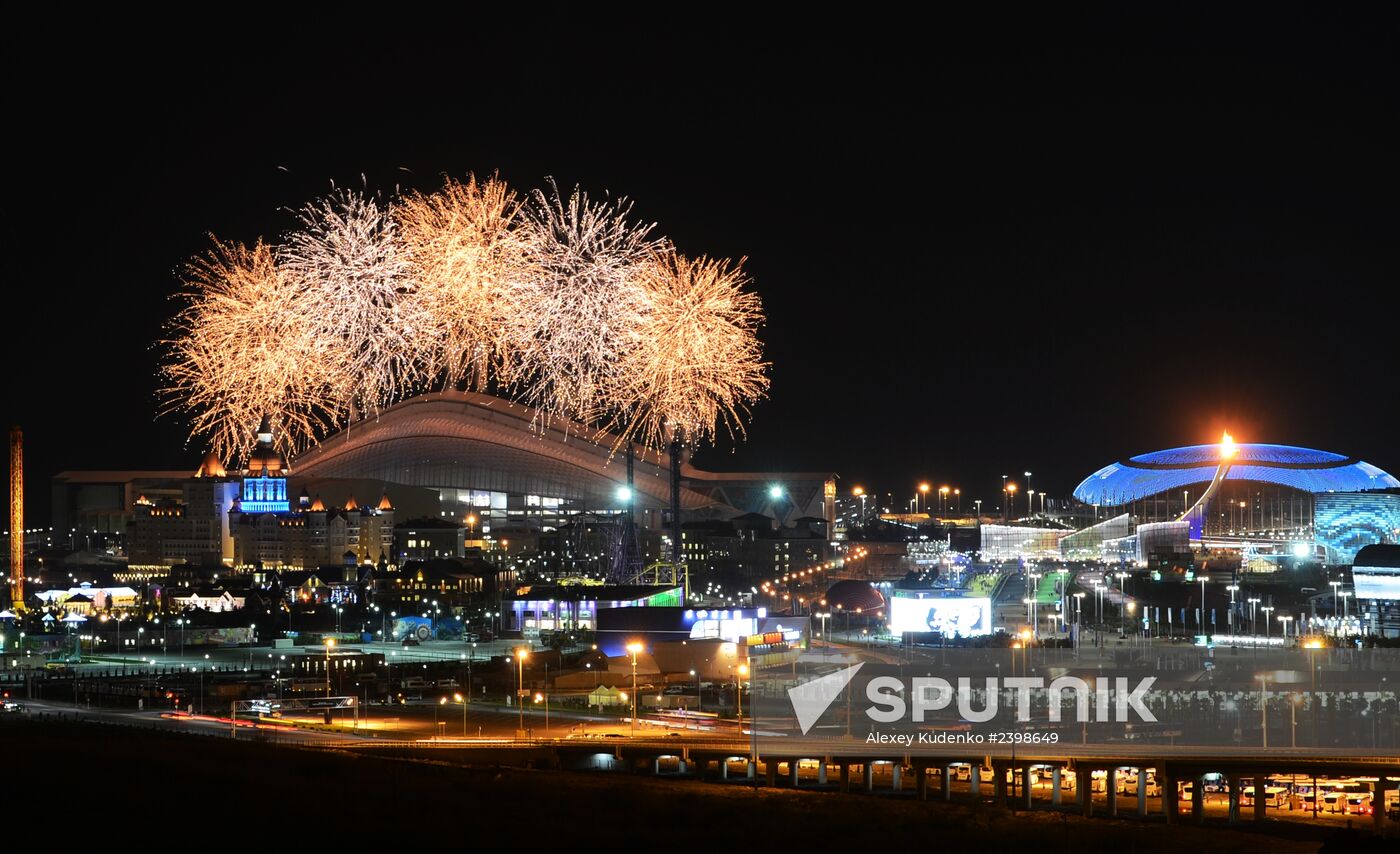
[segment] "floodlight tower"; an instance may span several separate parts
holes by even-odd
[[[24,500],[22,430],[17,426],[13,426],[10,432],[10,564],[11,571],[9,589],[11,610],[20,611],[24,609],[24,545],[25,541],[23,504]]]

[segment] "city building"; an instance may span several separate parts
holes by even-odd
[[[563,525],[579,514],[620,515],[628,506],[618,490],[627,485],[627,468],[613,436],[580,437],[574,424],[541,424],[532,409],[484,394],[448,391],[404,400],[328,439],[296,459],[298,474],[313,478],[365,479],[435,490],[440,500],[439,516],[460,521],[471,515],[477,519],[476,530],[490,536],[503,527],[522,526],[538,531]],[[787,526],[805,515],[834,523],[835,473],[719,473],[703,471],[682,460],[681,508],[686,520],[725,519],[747,512],[763,513]],[[664,530],[670,499],[670,460],[665,454],[644,453],[635,458],[632,500],[637,525],[655,530]]]
[[[420,561],[440,558],[461,557],[465,556],[467,527],[450,519],[420,517],[397,524],[393,530],[394,541],[393,554],[399,563],[415,560]]]
[[[425,604],[437,601],[443,608],[454,609],[476,600],[494,601],[504,591],[512,588],[516,580],[516,571],[496,566],[476,555],[464,558],[438,558],[417,562],[410,562],[376,575],[374,598],[379,607],[417,613]]]
[[[597,555],[609,552],[631,504],[637,552],[630,565],[646,565],[671,554],[670,459],[663,453],[637,453],[630,500],[623,497],[628,467],[612,436],[579,433],[580,428],[555,422],[542,426],[532,409],[484,394],[447,391],[406,400],[344,430],[289,462],[262,441],[242,475],[225,474],[213,459],[199,479],[179,471],[63,472],[52,481],[55,525],[83,545],[84,538],[126,531],[138,555],[124,577],[146,581],[186,562],[214,561],[243,572],[258,565],[306,569],[346,560],[393,563],[409,550],[406,536],[397,551],[393,540],[396,520],[433,518],[468,526],[467,541],[511,567],[556,575],[587,572],[581,565],[591,561],[604,574]],[[834,532],[836,477],[832,472],[708,472],[684,459],[680,460],[682,522],[727,521],[749,513],[763,518],[767,526],[794,534],[751,548],[766,552],[732,559],[747,571],[767,572],[785,565],[797,566]],[[683,556],[702,551],[718,561],[732,560],[723,544],[683,544]],[[448,549],[432,534],[414,552],[423,558]],[[354,496],[393,495],[393,506],[361,506]],[[609,558],[608,574],[618,576],[617,562]]]
[[[85,582],[75,587],[42,590],[35,595],[44,607],[63,608],[70,611],[87,615],[114,610],[129,610],[138,607],[141,601],[139,592],[128,586],[98,586]]]
[[[258,433],[258,442],[240,481],[240,497],[227,512],[233,539],[232,565],[243,569],[255,566],[305,569],[344,564],[378,564],[392,561],[394,509],[386,493],[374,507],[360,506],[352,494],[341,508],[328,508],[319,498],[309,499],[303,492],[294,506],[289,497],[288,478],[291,472],[284,458],[274,447],[271,429],[265,420]]]
[[[208,565],[226,564],[233,558],[234,546],[229,514],[240,493],[239,478],[229,478],[217,456],[208,454],[193,475],[180,480],[178,497],[162,494],[167,491],[152,483],[153,498],[144,493],[139,494],[133,504],[127,529],[128,569],[134,571],[146,570],[156,573],[175,564],[190,563]]]
[[[1361,548],[1355,556],[1351,569],[1353,588],[1362,622],[1368,633],[1388,637],[1400,637],[1400,544],[1372,544]]]
[[[1244,550],[1270,546],[1282,553],[1319,554],[1327,563],[1346,564],[1367,543],[1395,542],[1400,536],[1400,493],[1400,480],[1369,463],[1336,453],[1283,445],[1234,443],[1227,435],[1221,443],[1178,448],[1139,455],[1101,468],[1078,485],[1073,497],[1094,509],[1096,518],[1109,520],[1118,535],[1123,524],[1131,525],[1134,533],[1124,536],[1074,534],[1064,540],[1067,554],[1091,555],[1096,541],[1106,554],[1131,555],[1141,563],[1191,547]],[[1151,543],[1144,542],[1145,525],[1151,525]],[[1251,566],[1276,567],[1276,562],[1258,561]]]

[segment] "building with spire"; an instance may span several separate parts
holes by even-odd
[[[227,513],[233,537],[232,565],[237,569],[251,567],[309,569],[321,567],[386,563],[392,560],[394,508],[386,493],[374,507],[359,505],[352,493],[340,508],[327,507],[318,495],[313,498],[303,492],[294,504],[289,498],[288,478],[293,472],[284,457],[276,450],[269,422],[265,418],[257,436],[257,443],[241,479],[241,495]]]

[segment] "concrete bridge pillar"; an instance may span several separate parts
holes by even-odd
[[[721,781],[727,781],[729,777],[729,760],[728,757],[719,760]]]
[[[1107,770],[1105,778],[1105,787],[1107,803],[1107,814],[1111,817],[1118,817],[1117,791],[1118,771],[1117,767],[1112,767]]]
[[[898,762],[891,763],[892,777],[892,789],[897,792],[902,790],[902,765]]]
[[[1148,787],[1147,778],[1147,770],[1140,766],[1137,770],[1137,815],[1144,818],[1147,814],[1147,791]]]
[[[1241,780],[1238,774],[1227,775],[1228,797],[1228,823],[1235,824],[1239,823],[1240,803],[1240,786]],[[1259,802],[1259,791],[1256,778],[1255,799],[1256,807]]]
[[[756,779],[757,769],[757,760],[753,757],[748,757],[745,759],[746,771],[746,775],[747,779],[752,780]]]
[[[1082,815],[1087,818],[1093,817],[1092,768],[1081,768],[1077,766],[1075,770],[1076,778],[1076,788],[1079,798],[1079,803]]]
[[[1051,795],[1052,801],[1052,806],[1057,807],[1062,806],[1062,768],[1059,766],[1055,766],[1052,771],[1052,791]]]
[[[1267,814],[1267,797],[1266,792],[1268,775],[1262,771],[1256,773],[1253,780],[1254,810],[1254,822],[1265,821]]]
[[[1025,810],[1030,811],[1033,807],[1033,792],[1030,766],[1022,766],[1022,805]]]
[[[776,788],[777,782],[778,762],[771,758],[764,762],[766,781],[766,785],[771,788]]]
[[[873,779],[874,763],[867,760],[862,767],[862,782],[864,791],[868,792],[872,792],[874,788],[873,783]]]
[[[818,785],[826,785],[828,781],[827,776],[827,769],[829,758],[824,757],[818,767]]]
[[[952,767],[949,765],[943,765],[940,770],[940,787],[942,799],[946,802],[952,799],[951,785],[952,777]]]
[[[923,766],[915,766],[913,770],[915,777],[915,781],[916,799],[920,801],[926,801],[928,794],[928,768]]]
[[[1178,777],[1166,771],[1163,765],[1159,764],[1158,773],[1162,788],[1162,805],[1164,817],[1167,824],[1173,824],[1177,821],[1179,809]]]
[[[992,767],[993,776],[994,802],[999,806],[1003,805],[1012,806],[1008,801],[1007,770],[1009,769],[1004,765],[995,762]]]
[[[800,787],[800,759],[793,759],[788,762],[788,770],[789,784],[793,789]]]
[[[849,763],[843,762],[838,764],[839,774],[839,791],[843,793],[848,793],[850,789],[850,767]]]
[[[980,797],[980,765],[974,763],[970,765],[970,790],[973,797],[976,798]]]
[[[1199,775],[1194,778],[1193,786],[1192,809],[1192,818],[1194,823],[1199,824],[1204,824],[1204,789],[1205,779],[1203,775]]]

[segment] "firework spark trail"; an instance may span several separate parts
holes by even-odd
[[[511,303],[503,295],[527,275],[527,233],[517,228],[521,199],[495,176],[480,182],[470,175],[465,182],[448,179],[443,188],[431,194],[409,193],[392,207],[400,241],[418,284],[417,298],[431,318],[433,333],[428,337],[437,347],[421,354],[429,373],[442,376],[449,387],[462,381],[474,388],[484,388],[495,369],[505,361],[508,343],[503,333],[504,315]]]
[[[769,381],[756,331],[764,316],[740,263],[682,257],[648,225],[632,222],[629,202],[595,202],[576,188],[566,201],[553,184],[523,201],[495,176],[480,182],[470,176],[430,194],[410,193],[387,210],[363,194],[341,192],[299,210],[300,227],[278,248],[219,243],[185,270],[186,305],[171,322],[165,362],[165,411],[188,410],[192,435],[205,435],[226,460],[246,456],[260,418],[272,417],[281,448],[291,454],[306,449],[341,423],[419,391],[459,383],[496,389],[536,409],[537,429],[556,419],[574,423],[566,432],[615,431],[613,451],[630,439],[657,450],[675,437],[693,445],[713,439],[719,427],[741,436],[751,406],[766,394]]]
[[[550,194],[537,190],[531,196],[523,225],[527,232],[527,272],[507,294],[503,321],[510,359],[503,367],[501,381],[525,403],[535,408],[544,422],[556,417],[591,426],[606,418],[612,403],[602,397],[604,390],[615,385],[619,363],[618,333],[634,324],[643,307],[643,296],[635,277],[644,260],[667,244],[649,236],[653,226],[631,222],[629,202],[596,202],[576,188],[566,202],[551,181]]]
[[[688,259],[672,250],[653,254],[639,270],[635,279],[642,295],[642,308],[617,338],[620,359],[603,396],[615,406],[608,427],[618,434],[617,446],[631,439],[651,449],[661,448],[674,436],[691,445],[712,440],[721,425],[732,435],[742,435],[751,406],[764,396],[769,386],[768,369],[756,331],[764,320],[759,296],[743,289],[751,282],[739,263],[704,258]]]
[[[430,310],[419,297],[409,258],[398,241],[394,219],[374,200],[360,193],[343,191],[305,206],[298,215],[301,228],[291,233],[276,253],[278,264],[305,283],[307,289],[295,303],[295,314],[320,344],[319,355],[325,371],[333,376],[337,408],[352,420],[424,386],[431,378],[429,365],[422,354],[435,348],[435,324]]]
[[[265,415],[273,422],[280,449],[290,453],[314,443],[331,423],[327,409],[332,378],[321,370],[322,360],[316,358],[319,343],[299,319],[296,307],[305,285],[277,265],[272,250],[260,241],[253,246],[215,241],[212,249],[188,263],[183,276],[185,306],[169,323],[163,363],[163,412],[184,411],[190,416],[190,436],[204,435],[218,454],[229,462],[244,457],[254,444],[257,425]]]

